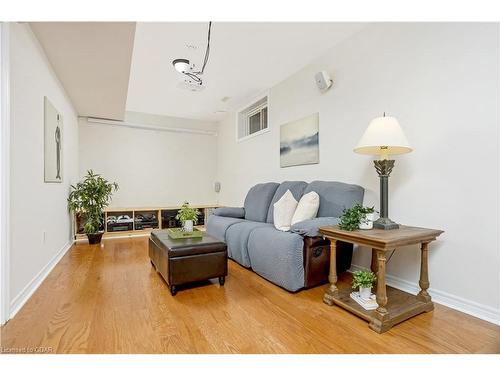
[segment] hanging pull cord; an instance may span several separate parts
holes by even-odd
[[[193,72],[184,72],[184,74],[190,78],[195,81],[200,85],[202,85],[202,79],[198,76],[203,74],[209,59],[210,49],[211,32],[211,28],[212,22],[210,21],[209,23],[208,30],[207,45],[204,60],[201,71]]]
[[[201,71],[196,72],[193,74],[203,74],[207,63],[209,59],[210,49],[211,32],[211,28],[212,22],[210,21],[209,23],[208,30],[207,45],[204,60]]]

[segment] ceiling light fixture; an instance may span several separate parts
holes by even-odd
[[[190,66],[189,64],[189,60],[185,59],[176,59],[173,61],[173,65],[176,70],[180,73],[184,73],[189,71]]]
[[[211,26],[212,22],[209,22],[208,29],[207,45],[204,60],[201,71],[194,71],[194,64],[191,64],[189,60],[184,58],[174,59],[172,63],[176,71],[183,74],[188,77],[187,83],[194,84],[201,86],[203,82],[201,77],[203,74],[209,58],[210,48],[211,30]]]

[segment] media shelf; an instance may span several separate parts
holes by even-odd
[[[109,211],[105,213],[105,222],[106,228],[105,232],[117,232],[130,231],[134,229],[134,211],[129,210],[125,211]]]
[[[182,224],[175,218],[181,206],[173,206],[171,207],[152,207],[130,208],[109,208],[105,210],[103,220],[104,224],[101,230],[104,230],[104,238],[147,235],[154,229],[180,228]],[[219,205],[193,205],[190,207],[197,208],[200,212],[198,223],[195,227],[203,231],[206,220],[211,213]],[[79,240],[87,239],[83,227],[84,219],[83,214],[76,214],[73,222],[74,232],[74,239]]]
[[[151,229],[155,229],[159,228],[159,218],[158,211],[153,210],[145,210],[143,211],[135,211],[134,218],[134,229],[136,230]]]

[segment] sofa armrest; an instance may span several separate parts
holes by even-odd
[[[244,208],[240,207],[219,207],[221,208],[216,208],[213,212],[214,215],[219,216],[229,217],[236,218],[244,218],[245,214],[245,212]]]
[[[319,228],[325,226],[329,226],[338,225],[340,219],[336,217],[320,217],[312,219],[303,221],[296,223],[291,226],[290,231],[307,237],[312,237],[319,236]]]

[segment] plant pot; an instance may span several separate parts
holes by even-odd
[[[370,298],[371,294],[371,287],[359,287],[359,293],[361,298],[368,300]]]
[[[366,299],[370,299],[371,293],[371,287],[359,287],[359,293],[361,298]]]
[[[183,226],[183,230],[186,232],[193,232],[193,221],[191,220],[185,220]]]
[[[103,232],[98,232],[100,233],[95,233],[87,234],[89,244],[99,244],[101,241],[102,240]]]
[[[368,215],[367,213],[363,219],[362,218],[359,224],[359,229],[361,229],[368,230],[373,228],[373,223],[375,214],[373,213],[369,213]]]

